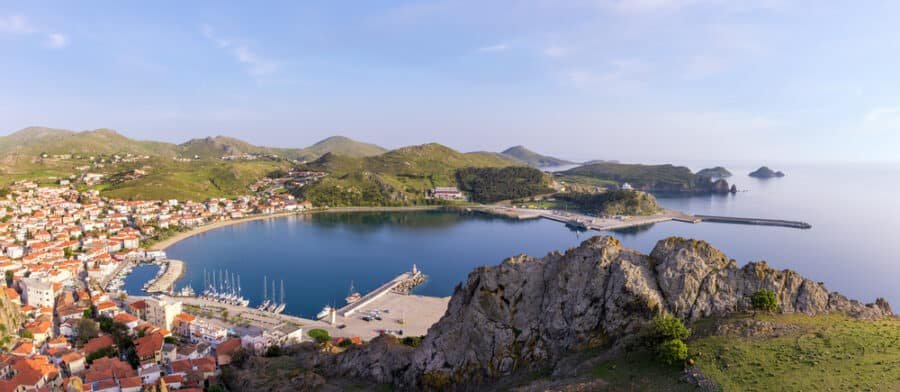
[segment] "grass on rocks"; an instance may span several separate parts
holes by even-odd
[[[758,319],[782,324],[791,324],[797,327],[781,337],[755,338],[728,336],[713,336],[696,339],[688,342],[692,355],[700,354],[696,364],[706,376],[714,380],[726,391],[760,391],[779,390],[802,391],[845,391],[849,390],[872,391],[900,390],[900,319],[874,321],[854,320],[841,315],[825,315],[812,317],[801,315],[787,315],[765,316],[760,315]]]

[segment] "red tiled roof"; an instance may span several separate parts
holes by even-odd
[[[113,338],[109,335],[105,335],[92,339],[85,344],[84,348],[84,352],[88,355],[99,350],[107,347],[111,347],[114,343]]]

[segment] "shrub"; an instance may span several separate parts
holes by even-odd
[[[685,339],[692,333],[678,318],[666,315],[667,316],[658,316],[653,320],[652,336],[656,344],[657,343],[674,339],[681,340]]]
[[[308,332],[308,336],[312,338],[319,344],[323,344],[329,342],[331,339],[329,334],[326,330],[320,329],[312,329]]]
[[[340,347],[348,347],[354,344],[353,343],[350,339],[342,339],[338,345]]]
[[[671,339],[664,341],[657,346],[657,355],[659,360],[669,365],[671,365],[682,362],[687,358],[688,350],[687,346],[681,339]]]
[[[754,310],[761,311],[773,312],[777,309],[778,303],[775,294],[772,290],[764,289],[760,289],[752,294],[751,299],[751,303]]]
[[[417,347],[421,344],[422,338],[423,337],[415,336],[407,336],[402,339],[402,343],[405,345],[413,347]]]

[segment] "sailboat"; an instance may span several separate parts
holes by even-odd
[[[267,288],[267,278],[268,277],[264,276],[264,300],[260,306],[258,308],[259,310],[263,310],[264,311],[269,307],[271,303],[269,299],[267,297],[268,293]]]
[[[284,300],[284,283],[282,279],[281,284],[281,303],[272,311],[275,313],[281,313],[285,310],[286,304]]]
[[[346,303],[349,304],[353,303],[361,299],[361,294],[357,292],[354,291],[354,287],[353,282],[352,280],[349,291],[349,295],[345,298]]]

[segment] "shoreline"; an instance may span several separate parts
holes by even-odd
[[[153,244],[146,250],[159,251],[164,251],[175,244],[193,236],[217,229],[243,223],[267,219],[275,219],[293,216],[309,215],[319,213],[362,212],[392,212],[415,211],[435,211],[443,209],[449,206],[410,206],[408,207],[342,207],[326,209],[318,209],[295,212],[286,212],[270,214],[257,215],[236,219],[215,222],[197,227],[187,231],[179,233],[173,236]]]

